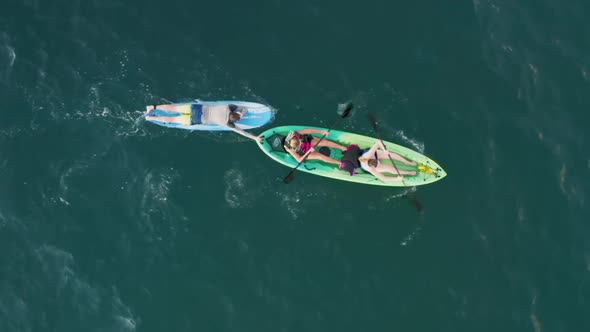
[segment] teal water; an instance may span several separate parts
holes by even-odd
[[[590,8],[581,0],[437,2],[263,1],[64,1],[7,0],[0,3],[0,331],[590,331],[590,210],[589,80],[590,26],[585,20]],[[278,110],[271,126],[296,125],[330,126],[336,119],[336,104],[352,99],[356,111],[337,128],[372,136],[367,110],[376,115],[383,138],[421,151],[441,164],[449,175],[441,181],[412,191],[425,208],[417,214],[402,189],[365,186],[299,173],[289,186],[280,181],[290,170],[267,157],[251,141],[231,133],[202,133],[163,128],[143,121],[142,112],[147,104],[195,100],[239,99],[267,103]]]

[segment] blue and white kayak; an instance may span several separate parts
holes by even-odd
[[[234,124],[245,130],[263,126],[273,120],[273,109],[266,105],[254,102],[240,101],[208,101],[196,100],[192,102],[182,103],[176,103],[164,105],[150,105],[146,107],[146,116],[146,120],[155,124],[166,127],[177,128],[189,130],[214,131],[230,131],[228,127],[216,124],[191,124],[191,118],[194,114],[194,110],[200,105],[204,107],[208,106],[235,105],[241,108],[245,108],[246,112],[242,118]],[[160,117],[163,121],[158,121],[152,117]],[[173,122],[164,121],[173,117]],[[217,109],[223,110],[222,107]],[[147,119],[148,115],[151,119]]]

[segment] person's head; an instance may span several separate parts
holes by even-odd
[[[236,122],[240,120],[241,119],[241,115],[239,113],[235,112],[230,112],[229,117],[229,121],[232,122]]]
[[[367,163],[368,166],[373,168],[377,167],[378,163],[377,159],[375,158],[368,158],[360,157],[359,160],[362,163]]]
[[[292,149],[297,149],[300,145],[301,144],[300,140],[296,137],[292,137],[288,142],[289,147]]]
[[[369,166],[373,168],[377,167],[377,165],[378,163],[376,158],[372,158],[367,161],[367,162]]]

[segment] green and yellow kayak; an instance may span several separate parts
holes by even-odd
[[[420,153],[391,142],[383,141],[388,150],[401,156],[407,160],[415,161],[416,165],[408,165],[395,160],[395,164],[400,171],[415,171],[416,175],[404,175],[404,181],[391,181],[385,182],[378,179],[371,174],[359,169],[354,176],[340,169],[336,165],[316,160],[307,160],[297,169],[304,172],[340,180],[372,185],[402,187],[412,187],[432,183],[444,178],[447,174],[436,162]],[[292,168],[297,166],[298,162],[283,149],[284,140],[290,131],[296,131],[309,128],[325,131],[325,128],[302,126],[282,126],[269,129],[262,133],[263,139],[259,147],[272,159],[284,165]],[[355,143],[362,149],[370,148],[377,140],[376,138],[335,130],[331,130],[325,139],[335,142],[343,146],[348,146]],[[324,147],[315,149],[333,159],[340,160],[342,156],[342,150]],[[380,160],[385,164],[392,165],[390,160]],[[321,135],[314,134],[313,135],[321,139]],[[385,175],[395,175],[386,173]]]

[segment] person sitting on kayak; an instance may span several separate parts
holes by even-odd
[[[297,162],[301,162],[305,157],[306,153],[310,155],[306,158],[309,160],[315,159],[334,164],[339,165],[340,162],[318,152],[313,148],[318,142],[321,139],[310,135],[314,133],[327,136],[329,132],[315,129],[310,128],[297,131],[290,131],[284,142],[284,148]],[[347,148],[334,142],[324,139],[316,146],[324,146],[344,150]]]
[[[190,110],[188,104],[184,105],[159,105],[147,106],[148,115],[146,115],[146,120],[189,126],[199,124],[215,124],[227,127],[239,134],[256,141],[260,142],[262,138],[251,134],[245,131],[236,125],[236,122],[240,120],[248,111],[244,108],[233,104],[227,105],[210,105],[190,104]],[[177,115],[173,116],[159,116],[151,114],[154,109]]]
[[[395,153],[388,151],[379,139],[371,148],[362,150],[356,145],[350,145],[346,151],[343,154],[339,168],[347,172],[353,177],[356,173],[356,169],[359,168],[371,174],[382,181],[401,181],[403,174],[410,175],[416,175],[416,171],[405,171],[401,170],[397,171],[395,167],[383,164],[379,161],[384,159],[388,160],[390,157],[407,165],[416,165],[416,162],[407,160]],[[387,176],[382,173],[399,174],[395,176]]]

